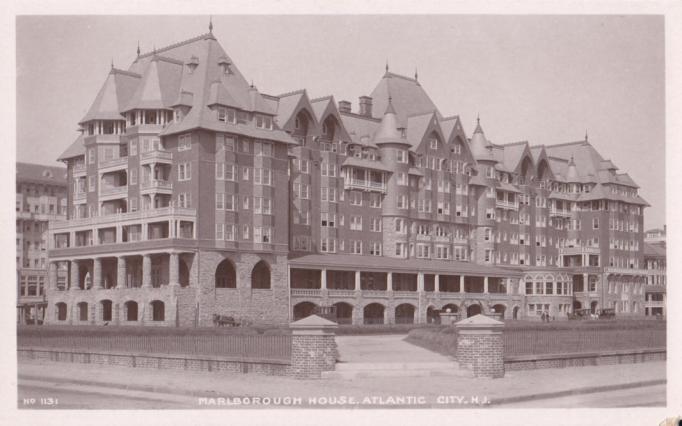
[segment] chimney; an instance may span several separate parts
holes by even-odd
[[[363,116],[370,117],[372,117],[372,98],[368,96],[361,96],[359,99],[359,114]]]
[[[351,104],[349,101],[343,100],[341,101],[339,101],[338,106],[339,112],[344,113],[350,113],[351,111]]]

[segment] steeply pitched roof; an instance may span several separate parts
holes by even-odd
[[[137,86],[141,77],[139,74],[124,71],[112,68],[109,73],[102,87],[98,93],[88,111],[79,123],[83,123],[93,120],[123,120],[121,113],[124,107],[129,101]]]
[[[380,124],[379,120],[358,115],[356,114],[342,113],[340,114],[344,126],[348,132],[352,142],[362,144],[366,144],[373,139],[373,135],[377,130]]]
[[[127,105],[121,110],[123,112],[135,109],[160,109],[169,108],[177,98],[178,91],[182,76],[183,66],[182,62],[173,59],[162,57],[155,55],[145,70],[141,80]]]
[[[67,183],[67,171],[65,167],[61,166],[50,166],[32,163],[16,162],[16,182],[29,182],[65,186]]]
[[[439,119],[443,118],[435,105],[423,88],[416,80],[396,74],[390,72],[386,72],[371,94],[373,107],[372,111],[374,118],[380,118],[384,113],[388,105],[388,98],[391,97],[393,106],[395,109],[399,125],[405,125],[409,116],[421,115],[435,111]]]
[[[72,144],[58,157],[57,161],[63,161],[72,158],[85,155],[85,149],[83,141],[84,141],[84,137],[81,133]]]

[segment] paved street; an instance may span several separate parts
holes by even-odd
[[[666,385],[657,385],[627,389],[623,389],[614,391],[582,394],[563,397],[559,398],[541,399],[510,404],[499,405],[498,408],[573,408],[577,407],[592,408],[646,407],[661,407],[666,405]]]

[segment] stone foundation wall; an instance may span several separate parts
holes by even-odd
[[[595,353],[571,354],[541,355],[528,356],[506,357],[504,363],[506,370],[529,370],[534,369],[557,368],[603,365],[639,363],[657,361],[664,361],[667,357],[665,348],[657,349],[636,350]]]

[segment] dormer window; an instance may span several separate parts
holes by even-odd
[[[325,135],[329,134],[328,133],[328,127],[326,123],[323,123],[322,129],[322,133]]]
[[[198,58],[196,56],[192,56],[186,64],[188,68],[188,71],[190,74],[193,73],[198,66],[199,62]]]
[[[297,116],[296,118],[295,121],[295,129],[300,129],[300,120]]]
[[[256,127],[270,130],[273,128],[273,124],[272,119],[270,116],[266,116],[257,114],[255,118],[256,118]]]
[[[432,138],[430,141],[430,149],[434,150],[438,149],[438,140],[436,138]]]
[[[221,57],[218,62],[218,65],[222,68],[223,72],[223,74],[229,75],[233,74],[231,67],[232,64],[225,57]]]

